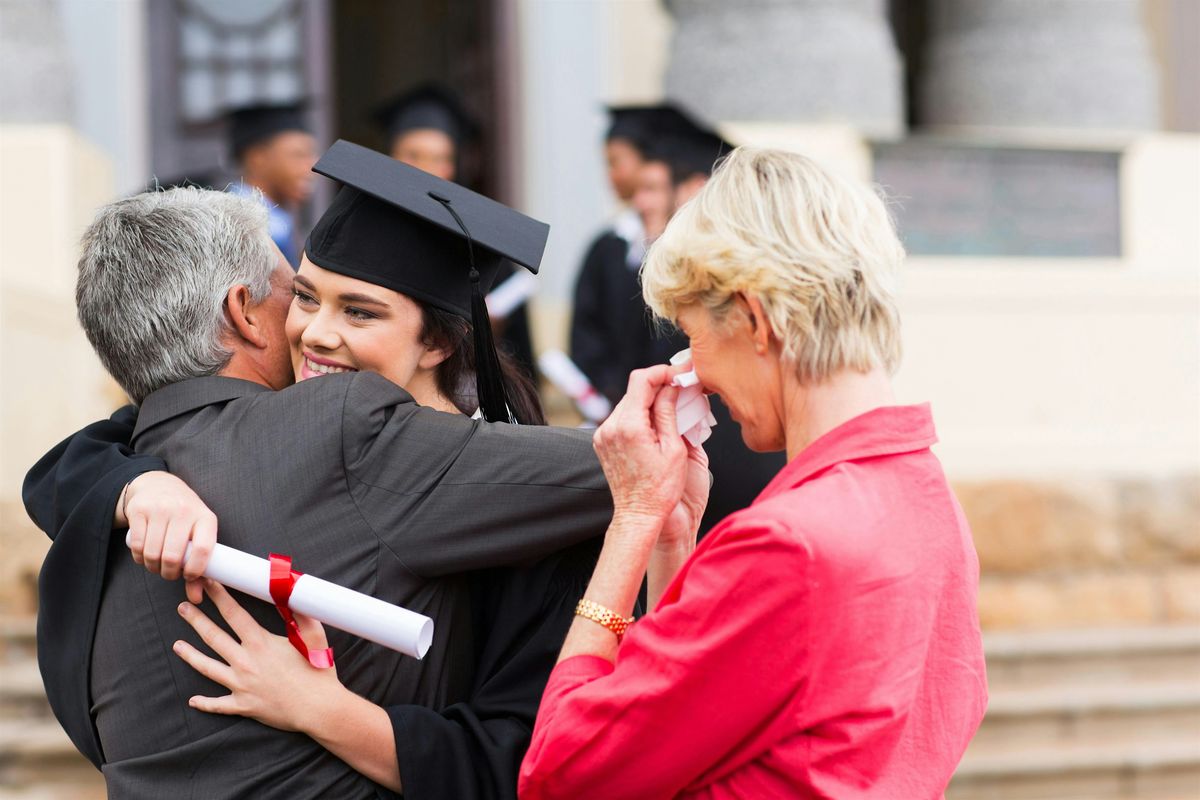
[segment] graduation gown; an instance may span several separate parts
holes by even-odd
[[[604,532],[612,504],[586,436],[558,429],[491,425],[417,407],[403,391],[376,375],[359,373],[304,382],[280,393],[230,378],[203,378],[176,384],[148,397],[134,431],[135,450],[162,457],[205,498],[221,520],[222,542],[256,552],[288,552],[298,567],[434,617],[435,645],[421,663],[330,629],[343,683],[390,710],[406,797],[509,797],[515,794],[515,770],[527,743],[541,691],[595,557],[553,563],[554,555]],[[199,714],[186,708],[186,695],[223,691],[159,651],[174,638],[196,639],[171,613],[139,626],[139,618],[181,601],[182,585],[158,580],[129,559],[109,520],[121,486],[140,471],[162,467],[162,461],[128,457],[128,414],[90,428],[56,448],[27,477],[24,496],[32,518],[55,538],[39,583],[44,604],[38,652],[52,705],[80,750],[103,765],[112,795],[157,796],[186,785],[209,795],[376,797],[387,795],[305,737],[265,728],[252,721]],[[107,538],[107,558],[68,558],[76,544]],[[247,608],[266,628],[282,630],[271,606],[246,599]],[[143,706],[158,710],[131,726],[130,715]],[[481,583],[477,570],[501,570]]]
[[[570,336],[571,358],[589,379],[594,387],[614,404],[624,396],[631,370],[663,362],[686,345],[686,338],[669,328],[656,325],[642,299],[637,265],[630,266],[627,259],[629,243],[612,231],[606,231],[593,242],[585,257],[576,285]]]

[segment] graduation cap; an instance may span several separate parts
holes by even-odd
[[[661,106],[609,106],[607,110],[610,117],[610,124],[605,136],[605,142],[621,139],[628,141],[640,152],[645,152],[655,137],[655,127],[656,116]]]
[[[512,421],[484,298],[504,260],[512,261],[537,274],[550,226],[452,182],[446,181],[362,146],[339,140],[318,161],[312,171],[344,183],[329,208],[316,224],[306,241],[305,254],[317,266],[394,290],[471,321],[476,355],[476,386],[482,415],[489,421]]]
[[[240,160],[245,151],[255,145],[266,141],[279,133],[290,131],[312,132],[304,118],[305,103],[297,102],[288,104],[258,104],[237,108],[228,112],[230,150],[235,160]]]
[[[681,108],[672,104],[665,104],[656,109],[655,120],[657,134],[645,153],[647,160],[665,162],[671,169],[673,182],[677,184],[695,175],[710,175],[717,159],[733,150],[734,146],[709,127]]]
[[[386,130],[389,143],[405,132],[421,129],[432,129],[441,131],[450,137],[458,150],[466,142],[478,136],[479,126],[465,110],[456,95],[443,87],[431,83],[420,85],[397,96],[378,107],[373,115],[377,123]]]

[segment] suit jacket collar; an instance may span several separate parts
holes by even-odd
[[[761,502],[797,486],[838,463],[918,451],[931,447],[937,440],[929,403],[918,405],[880,407],[855,417],[821,436],[796,455],[775,477],[759,495],[755,503]]]
[[[246,380],[217,376],[209,376],[185,380],[171,384],[153,392],[143,400],[132,438],[134,443],[148,429],[178,416],[195,411],[207,406],[259,393],[274,391],[269,387]]]

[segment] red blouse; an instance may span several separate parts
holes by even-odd
[[[728,517],[703,540],[652,612],[633,625],[619,648],[616,664],[595,656],[570,657],[555,668],[545,691],[518,787],[522,798],[755,798],[800,797],[918,799],[940,797],[987,707],[986,678],[976,605],[978,563],[967,522],[930,447],[937,440],[928,405],[874,409],[829,432],[797,455],[748,508]]]

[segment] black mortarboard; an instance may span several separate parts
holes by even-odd
[[[435,84],[423,84],[397,96],[378,107],[373,114],[374,118],[386,131],[389,142],[399,135],[411,130],[432,129],[444,132],[454,141],[456,148],[461,148],[464,143],[478,137],[478,125],[465,110],[456,95],[444,88]]]
[[[511,420],[484,299],[502,263],[507,259],[537,273],[547,240],[549,226],[470,190],[366,148],[339,139],[320,159],[312,170],[344,184],[307,239],[304,253],[317,266],[395,290],[470,320],[474,330],[478,398],[483,416],[490,421]]]
[[[694,175],[711,175],[716,160],[735,148],[713,130],[677,106],[666,104],[657,109],[654,117],[657,135],[644,155],[650,160],[666,162],[671,169],[673,182],[679,183]]]
[[[304,116],[305,103],[291,103],[289,104],[260,104],[233,109],[228,114],[230,150],[235,160],[239,160],[248,148],[265,141],[282,132],[291,131],[311,132]]]
[[[628,141],[639,151],[644,152],[651,144],[655,136],[655,117],[660,106],[609,106],[607,110],[610,116],[610,124],[605,136],[606,141],[621,139]]]

